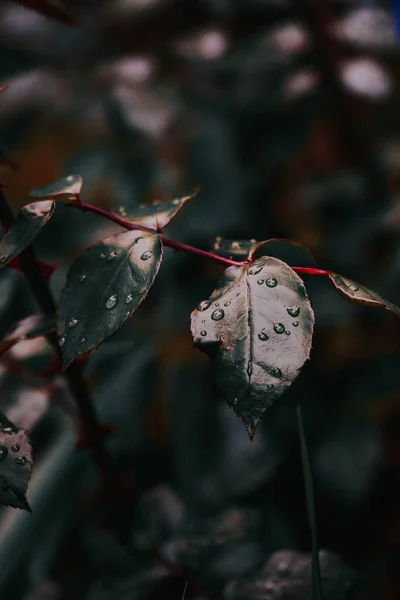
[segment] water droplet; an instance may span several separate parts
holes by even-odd
[[[271,288],[276,287],[277,283],[278,283],[276,279],[272,277],[266,280],[266,285]]]
[[[291,333],[288,329],[287,331],[286,329],[285,334],[289,336],[290,334],[291,336]]]
[[[82,274],[79,278],[80,283],[86,282],[85,281],[87,277],[84,273],[83,276]]]
[[[5,459],[8,454],[8,451],[6,447],[2,446],[0,446],[0,461],[4,459]]]
[[[99,256],[99,259],[102,260],[106,258],[105,254],[103,253],[102,252]]]
[[[353,285],[349,285],[348,288],[351,291],[355,292],[359,290],[359,287],[355,285],[351,284]]]
[[[179,205],[180,203],[180,199],[174,199],[172,203],[175,205]]]
[[[219,303],[215,303],[215,306],[218,307],[219,307]]]
[[[111,296],[110,296],[106,303],[106,307],[107,309],[111,309],[115,307],[116,306],[118,301],[117,296],[118,295],[113,295]]]
[[[149,250],[145,252],[140,256],[141,260],[146,261],[150,259],[153,255],[153,252],[150,250]]]
[[[58,338],[58,346],[62,348],[65,345],[66,337],[65,335]]]
[[[281,334],[285,332],[285,326],[281,323],[276,323],[273,328],[274,330],[277,334]]]
[[[128,294],[125,299],[125,301],[124,299],[125,304],[129,304],[133,301],[133,297],[132,294]]]
[[[273,377],[280,378],[282,377],[282,373],[280,369],[276,367],[273,367],[270,372],[270,373]]]
[[[220,309],[215,309],[211,316],[212,320],[217,321],[218,321],[224,318],[225,315],[224,310]]]
[[[207,300],[205,300],[201,302],[200,303],[197,308],[198,308],[199,311],[203,311],[207,309],[208,309],[211,304],[212,303]]]
[[[205,323],[206,321],[204,318],[202,321],[201,319],[201,323]]]
[[[261,272],[261,271],[263,268],[263,266],[258,265],[254,265],[250,267],[248,272],[249,272],[250,275],[256,275]]]
[[[207,333],[205,330],[202,330],[200,333],[201,336],[204,337],[208,334]]]
[[[14,460],[16,464],[24,466],[27,462],[27,458],[23,456],[22,457],[18,457],[14,459]]]
[[[264,283],[264,279],[258,279],[257,282],[258,285],[262,285]]]
[[[296,305],[287,308],[287,312],[290,316],[295,317],[296,317],[299,315],[300,311],[300,307]]]
[[[78,322],[78,320],[74,318],[71,317],[68,322],[68,328],[72,328],[76,326]]]
[[[294,327],[298,327],[299,323],[299,321],[295,320],[297,321],[295,321],[292,323]]]
[[[109,255],[107,259],[108,261],[112,261],[117,255],[117,253],[114,249]]]
[[[224,305],[225,307],[229,307],[231,305],[231,301],[228,301],[224,303]]]
[[[234,398],[233,403],[233,404],[235,407],[238,403],[238,399],[236,398]]]
[[[82,344],[86,342],[86,338],[82,337],[80,340],[81,345]]]
[[[265,341],[269,339],[268,335],[264,332],[262,332],[258,334],[258,338],[262,341]]]
[[[17,444],[16,444],[12,446],[11,449],[14,452],[18,452],[20,450],[20,446]]]

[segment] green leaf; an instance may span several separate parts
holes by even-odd
[[[146,296],[158,272],[162,258],[162,248],[160,235],[146,233],[139,231],[129,231],[108,238],[88,248],[84,254],[78,258],[70,270],[60,301],[58,326],[59,344],[62,349],[64,369],[68,366],[73,360],[95,348],[119,329]]]
[[[83,184],[83,178],[79,175],[69,175],[54,182],[46,186],[40,187],[35,189],[30,192],[30,197],[35,198],[53,198],[69,200],[74,199],[80,194]]]
[[[338,291],[347,298],[356,303],[376,307],[382,307],[392,312],[398,317],[400,317],[400,308],[380,296],[380,295],[375,292],[348,278],[338,274],[330,272],[329,275],[330,280]]]
[[[309,357],[313,333],[314,315],[303,282],[289,266],[276,258],[260,257],[251,266],[231,267],[226,270],[219,286],[208,300],[201,302],[191,315],[191,328],[194,344],[209,355],[213,361],[221,390],[227,397],[228,403],[242,420],[252,440],[260,417],[287,388],[297,376],[303,364]]]
[[[6,351],[16,343],[23,340],[44,336],[55,330],[56,326],[55,316],[46,315],[32,315],[16,323],[8,332],[0,343],[0,355]]]
[[[14,424],[10,422],[4,414],[0,411],[0,504],[30,511],[30,508],[26,498],[26,492],[31,473],[33,463],[32,459],[31,446],[27,435],[25,431],[17,428]]]
[[[0,241],[0,269],[6,266],[10,261],[21,253],[34,239],[53,214],[55,209],[55,205],[53,201],[47,200],[29,204],[23,207],[19,213],[14,223]]]
[[[321,571],[319,558],[318,539],[315,507],[313,479],[303,422],[301,408],[298,404],[297,409],[298,427],[300,440],[302,467],[306,498],[306,502],[312,542],[312,578],[313,600],[323,600],[322,586]]]
[[[128,215],[127,220],[136,223],[153,230],[161,232],[177,214],[187,201],[198,195],[196,192],[195,194],[172,200],[168,202],[155,202],[151,204],[146,204],[140,205],[138,209]]]
[[[252,255],[259,243],[254,240],[238,240],[234,241],[230,240],[226,240],[220,237],[217,237],[214,243],[213,248],[218,254],[224,257],[240,261],[248,260]]]

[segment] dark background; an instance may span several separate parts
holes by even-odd
[[[129,322],[93,355],[85,370],[103,420],[119,428],[108,440],[124,490],[120,500],[131,542],[123,548],[104,523],[96,478],[85,451],[73,452],[76,433],[61,409],[71,405],[60,378],[59,392],[51,394],[41,373],[50,355],[44,339],[15,346],[10,358],[43,378],[37,381],[0,363],[0,405],[11,420],[30,429],[37,461],[28,495],[34,515],[3,508],[0,514],[0,598],[33,600],[138,600],[181,597],[187,580],[187,597],[208,597],[257,600],[309,600],[311,542],[306,510],[295,407],[302,404],[315,481],[320,546],[330,552],[323,563],[328,599],[397,600],[400,596],[399,565],[400,515],[400,465],[399,324],[389,312],[347,303],[322,277],[305,278],[317,319],[311,359],[291,388],[265,416],[251,445],[245,430],[221,398],[215,386],[207,358],[191,346],[189,312],[213,290],[224,268],[206,260],[167,251],[163,266],[146,302]],[[105,208],[129,211],[143,201],[169,199],[202,189],[167,229],[169,237],[210,250],[216,236],[234,239],[289,237],[310,247],[320,265],[361,282],[399,304],[400,216],[397,200],[400,187],[399,50],[392,3],[383,1],[197,0],[78,0],[67,3],[81,26],[71,27],[10,1],[0,1],[0,83],[8,88],[0,95],[0,149],[20,166],[17,171],[2,167],[5,194],[16,210],[28,201],[29,190],[74,172],[84,177],[83,199]],[[41,258],[61,265],[50,281],[55,294],[60,294],[70,263],[90,244],[119,229],[108,222],[58,205],[57,213],[34,244]],[[0,330],[37,310],[22,275],[7,268],[0,277]],[[260,569],[281,549],[295,550],[288,563],[260,575]],[[292,264],[305,265],[303,254],[284,254],[276,254]],[[176,566],[167,570],[153,558],[158,551]],[[250,581],[244,592],[235,579]]]

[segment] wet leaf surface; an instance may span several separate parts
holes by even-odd
[[[4,414],[0,412],[0,503],[4,505],[31,511],[26,498],[26,493],[33,464],[31,450],[31,446],[25,431],[18,428],[10,422]]]
[[[158,231],[162,231],[177,214],[187,201],[193,198],[196,194],[174,199],[168,202],[157,202],[150,204],[144,204],[142,205],[127,216],[127,220],[134,222],[153,230]]]
[[[54,213],[55,207],[54,201],[46,200],[29,204],[23,207],[19,213],[14,223],[0,241],[0,269],[6,266],[10,261],[21,253],[35,238]]]
[[[92,350],[117,331],[132,314],[146,296],[156,276],[162,260],[162,248],[159,235],[148,234],[138,231],[130,231],[107,238],[89,248],[78,258],[69,271],[66,285],[62,293],[59,309],[58,331],[59,337],[58,342],[62,351],[64,367],[79,356]]]
[[[53,198],[69,200],[76,199],[76,196],[80,194],[83,184],[83,178],[79,175],[69,175],[54,182],[46,186],[43,186],[35,189],[30,192],[30,196],[33,198]]]
[[[251,439],[262,415],[290,385],[299,373],[300,369],[309,356],[313,332],[314,316],[303,282],[289,266],[276,258],[262,257],[248,267],[231,267],[226,270],[218,288],[191,313],[191,328],[194,344],[212,358],[218,382],[229,404],[243,421]]]
[[[400,317],[400,308],[383,298],[377,293],[346,277],[335,273],[329,273],[329,278],[337,290],[347,298],[356,303],[376,307],[381,307],[385,308],[393,313],[398,317]]]

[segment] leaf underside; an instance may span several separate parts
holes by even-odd
[[[8,420],[4,414],[0,412],[0,504],[30,511],[30,508],[26,498],[26,493],[33,465],[31,447],[27,434],[24,430],[18,428]]]
[[[314,324],[314,315],[302,279],[285,263],[273,257],[260,257],[251,266],[231,267],[226,270],[219,286],[206,301],[201,302],[191,315],[191,331],[195,345],[208,354],[213,361],[219,385],[229,404],[244,423],[252,439],[259,420],[268,407],[287,389],[296,377],[305,361],[309,358]]]
[[[36,337],[44,336],[55,330],[56,326],[55,317],[47,315],[32,315],[18,322],[8,331],[6,335],[0,343],[0,355],[10,348],[11,346],[20,341],[27,339],[32,339]]]
[[[49,199],[47,198],[68,199],[73,199],[80,194],[83,183],[83,178],[79,175],[69,175],[54,182],[46,186],[40,187],[35,189],[30,192],[30,197],[34,198]]]
[[[35,202],[24,206],[19,213],[14,223],[0,241],[0,269],[6,266],[10,261],[21,253],[34,239],[53,214],[55,209],[55,203],[49,200]]]
[[[62,350],[64,368],[79,356],[84,354],[95,348],[117,331],[130,316],[146,296],[158,272],[162,258],[162,247],[159,234],[149,234],[138,231],[129,231],[108,238],[88,248],[84,254],[78,258],[71,268],[60,300],[58,326],[59,344]]]
[[[127,220],[136,223],[153,230],[158,231],[162,231],[177,214],[187,201],[193,198],[196,194],[193,195],[177,198],[168,202],[155,202],[151,204],[138,206],[140,207],[128,215]]]
[[[356,303],[374,307],[382,307],[390,311],[400,318],[400,308],[383,298],[375,292],[348,278],[338,274],[330,272],[329,277],[335,288],[343,295],[347,298]]]

